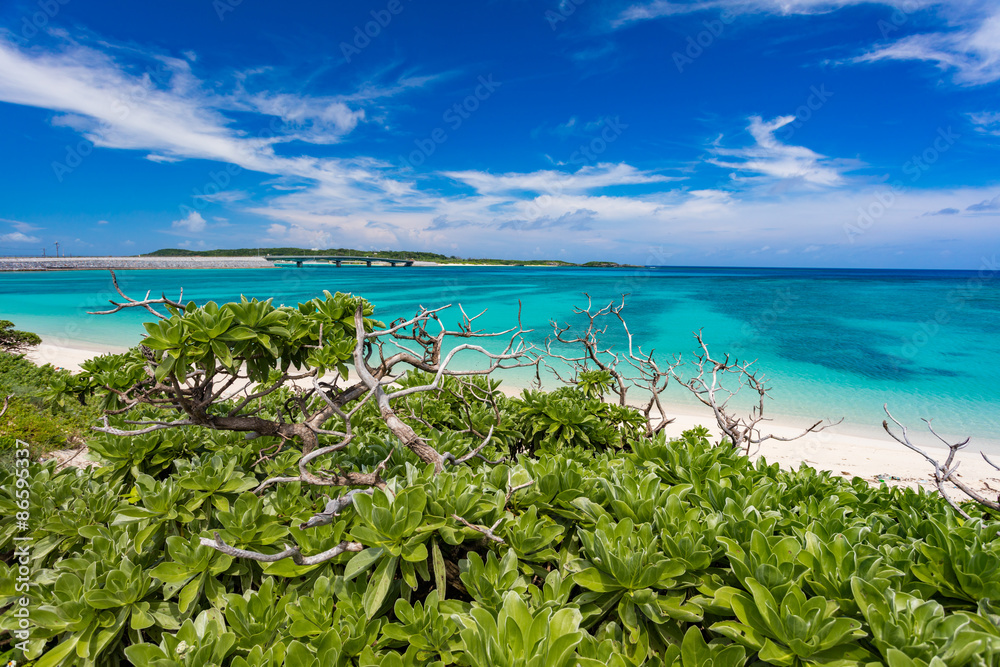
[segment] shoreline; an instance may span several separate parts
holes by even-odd
[[[786,469],[794,469],[803,464],[847,478],[860,477],[872,483],[878,483],[882,477],[889,486],[922,487],[933,491],[933,468],[926,460],[883,434],[882,438],[845,432],[852,425],[836,425],[817,433],[810,433],[799,439],[785,442],[774,440],[766,441],[750,456],[751,460],[765,459]],[[79,370],[82,362],[96,355],[123,352],[126,348],[83,343],[57,344],[43,339],[42,343],[25,356],[37,364],[48,364],[75,372]],[[702,406],[665,403],[664,407],[673,421],[663,429],[668,438],[678,438],[682,432],[698,426],[708,427],[711,441],[720,440],[720,431],[709,409]],[[959,451],[955,459],[961,463],[961,472],[955,474],[977,491],[992,496],[1000,492],[1000,472],[994,469],[975,451]],[[791,437],[801,432],[807,424],[799,425],[795,419],[780,418],[769,422],[765,432],[780,437]],[[517,396],[525,389],[505,379],[500,390],[509,396]],[[930,455],[942,462],[947,456],[947,449],[930,445],[924,448]],[[912,439],[921,446],[929,441],[929,435],[915,431]]]

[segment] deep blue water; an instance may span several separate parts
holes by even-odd
[[[500,330],[515,323],[520,301],[524,326],[535,330],[529,338],[540,344],[549,332],[549,319],[579,324],[572,307],[586,305],[585,291],[601,304],[629,292],[626,311],[636,341],[664,358],[679,354],[688,359],[696,347],[692,332],[701,329],[714,354],[728,352],[756,361],[771,379],[774,415],[843,418],[858,431],[880,430],[883,402],[917,432],[921,417],[933,418],[941,432],[1000,440],[1000,402],[995,385],[1000,362],[1000,286],[994,272],[708,268],[596,269],[567,268],[490,267],[309,267],[266,269],[121,271],[119,281],[129,295],[139,299],[149,290],[175,297],[183,286],[185,299],[227,301],[243,294],[290,305],[328,291],[350,291],[368,297],[384,320],[414,313],[417,307],[462,303],[468,313],[489,309],[480,321],[484,329]],[[55,343],[126,346],[138,342],[146,314],[132,310],[109,316],[86,315],[115,297],[107,271],[0,273],[0,316]],[[605,340],[619,349],[626,343],[618,328],[610,327]],[[680,390],[669,394],[672,401],[693,404]]]

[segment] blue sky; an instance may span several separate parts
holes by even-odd
[[[412,249],[475,257],[604,259],[645,264],[962,268],[990,266],[1000,241],[1000,7],[995,1],[713,0],[704,3],[654,0],[496,0],[492,2],[184,0],[152,4],[104,0],[16,0],[0,9],[0,255],[52,253],[54,240],[72,254],[134,254],[164,247],[304,246]]]

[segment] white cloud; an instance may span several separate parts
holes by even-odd
[[[275,144],[295,140],[330,144],[355,126],[364,113],[349,108],[349,102],[323,98],[316,99],[271,92],[252,94],[239,89],[230,95],[218,95],[193,75],[188,61],[158,57],[158,72],[137,75],[104,52],[73,42],[65,43],[60,51],[22,50],[0,35],[0,101],[48,109],[63,113],[52,122],[77,130],[97,146],[147,151],[151,160],[168,161],[197,158],[233,164],[249,170],[294,180],[324,183],[327,193],[347,203],[386,192],[406,189],[380,173],[388,165],[369,159],[342,159],[276,154]],[[284,121],[256,137],[235,128],[226,113],[232,109],[273,116]],[[360,104],[392,91],[373,89],[357,93]],[[411,78],[398,85],[405,87],[423,85],[428,80]]]
[[[247,192],[238,190],[223,190],[213,193],[202,193],[194,196],[195,198],[216,203],[230,203],[246,199],[250,196]]]
[[[20,232],[29,232],[36,231],[44,228],[21,221],[10,219],[0,218],[0,222],[4,222],[9,224],[16,230]]]
[[[171,225],[173,229],[192,234],[198,234],[205,231],[207,224],[201,214],[196,211],[191,211],[185,218],[171,222]]]
[[[42,240],[38,237],[29,234],[43,228],[17,220],[0,218],[0,222],[4,222],[13,227],[16,231],[0,235],[0,242],[5,243],[23,244],[24,243],[38,243]]]
[[[109,221],[107,220],[98,220],[96,224],[101,225],[105,225],[109,224]]]
[[[0,236],[0,241],[14,243],[37,243],[41,241],[38,237],[26,235],[20,232],[13,232]]]
[[[1000,80],[1000,9],[995,9],[991,15],[963,20],[961,25],[945,31],[907,36],[891,44],[877,48],[857,58],[857,62],[870,62],[882,60],[920,60],[934,63],[943,70],[952,71],[955,83],[962,85],[982,85]]]
[[[714,146],[709,150],[716,156],[708,161],[718,166],[792,184],[799,183],[812,187],[830,187],[842,185],[845,180],[842,173],[856,166],[845,161],[829,158],[804,147],[785,144],[775,137],[775,132],[795,120],[795,116],[781,116],[766,122],[760,116],[752,116],[748,129],[756,144],[747,148],[733,149]],[[746,178],[734,173],[734,178]]]
[[[612,23],[612,27],[619,27],[630,23],[704,11],[725,12],[735,15],[750,14],[770,14],[783,16],[825,13],[849,6],[867,4],[880,4],[892,6],[898,4],[892,0],[714,0],[695,2],[674,2],[667,0],[654,0],[650,2],[640,2],[625,9]],[[907,0],[906,7],[911,11],[937,4],[932,0]]]
[[[288,135],[285,139],[295,139],[316,144],[330,144],[339,142],[341,137],[355,129],[359,122],[365,118],[365,111],[361,109],[352,109],[338,98],[311,98],[290,94],[265,92],[249,96],[245,103],[245,107],[259,113],[279,118],[284,122],[283,132]]]
[[[574,173],[551,170],[522,173],[493,174],[480,171],[464,171],[444,172],[445,176],[469,185],[482,194],[494,194],[519,191],[552,194],[567,192],[581,192],[614,186],[670,182],[676,178],[639,170],[632,166],[624,163],[613,164],[601,163],[595,165],[582,167]]]
[[[979,215],[954,216],[944,228],[938,218],[921,217],[927,210],[939,210],[956,202],[988,201],[997,195],[994,187],[930,192],[914,189],[898,194],[886,208],[875,194],[886,188],[849,181],[842,187],[816,188],[788,192],[780,197],[758,197],[756,190],[686,190],[679,183],[674,189],[630,196],[611,196],[580,191],[545,194],[523,191],[486,192],[451,198],[420,195],[405,199],[413,206],[392,206],[346,211],[327,206],[311,192],[294,193],[265,206],[246,211],[270,218],[269,239],[306,247],[387,247],[438,250],[448,248],[457,255],[524,257],[526,248],[544,247],[543,256],[626,261],[643,264],[667,264],[671,255],[690,263],[741,263],[749,249],[819,246],[822,250],[808,253],[834,266],[886,266],[886,257],[903,248],[902,265],[919,264],[927,248],[939,248],[942,237],[967,239],[965,251],[948,260],[956,267],[979,265],[978,248],[995,246],[995,217]],[[876,213],[871,222],[859,217],[869,209]],[[848,226],[859,227],[860,234],[848,236]],[[793,266],[798,252],[783,255]]]
[[[1000,112],[979,112],[967,114],[977,131],[982,133],[1000,136]]]
[[[979,85],[1000,80],[1000,12],[995,3],[987,0],[965,0],[961,2],[949,2],[945,0],[799,0],[713,0],[685,3],[666,0],[655,0],[631,5],[612,21],[611,27],[618,28],[637,22],[699,12],[712,12],[731,17],[755,14],[782,16],[818,14],[858,5],[883,5],[896,11],[878,25],[884,37],[893,37],[897,31],[917,24],[910,17],[920,11],[934,11],[941,25],[941,30],[908,36],[877,47],[856,58],[852,62],[870,62],[882,60],[915,60],[933,62],[939,67],[953,72],[954,81],[961,85]]]

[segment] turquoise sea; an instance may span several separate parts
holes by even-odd
[[[520,301],[523,322],[535,343],[542,343],[550,332],[549,319],[579,324],[572,307],[586,305],[586,292],[600,305],[628,292],[626,313],[636,341],[664,359],[680,354],[688,360],[697,347],[691,332],[700,329],[714,354],[731,353],[754,360],[772,381],[772,415],[789,418],[845,418],[841,431],[869,435],[881,430],[883,402],[915,432],[923,431],[920,418],[932,418],[941,433],[973,436],[974,442],[996,452],[1000,435],[1000,399],[997,376],[1000,366],[1000,284],[995,271],[929,271],[683,268],[613,269],[443,266],[439,267],[320,267],[260,269],[120,271],[120,283],[129,295],[139,299],[149,290],[175,297],[183,286],[185,299],[227,301],[246,295],[291,305],[329,290],[360,293],[376,304],[378,316],[386,320],[414,313],[417,307],[461,303],[470,314],[488,309],[479,322],[484,329],[500,330],[515,324]],[[0,318],[13,320],[19,328],[36,331],[52,344],[125,347],[138,342],[149,314],[132,310],[109,316],[86,315],[86,311],[103,308],[114,294],[107,271],[0,273]],[[621,350],[626,338],[612,325],[604,340]],[[674,386],[667,399],[694,407],[693,399]],[[507,381],[525,383],[528,378],[516,375]]]

